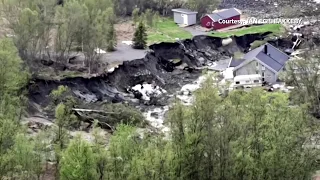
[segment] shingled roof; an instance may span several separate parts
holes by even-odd
[[[172,9],[173,12],[177,12],[187,14],[196,14],[199,12],[192,11],[188,9],[176,8],[178,9]]]
[[[227,9],[216,12],[211,14],[207,14],[207,16],[208,16],[214,21],[218,21],[220,19],[226,19],[239,15],[241,15],[240,11],[234,8],[229,8],[231,9]]]
[[[214,14],[207,14],[207,16],[209,16],[212,20],[216,22],[220,20],[220,19],[224,19],[224,18],[220,16],[216,13],[212,13]]]
[[[241,14],[238,10],[234,8],[232,8],[218,12],[217,13],[218,15],[226,19],[231,17],[236,16]]]
[[[247,62],[256,59],[260,61],[264,64],[271,68],[274,71],[278,72],[284,67],[286,62],[289,60],[289,56],[286,54],[282,52],[275,47],[268,43],[265,44],[251,51],[244,55],[244,59],[246,60],[248,60],[243,62],[235,68],[237,69],[244,65]]]
[[[236,59],[232,58],[229,63],[228,67],[236,67],[245,61],[245,59]]]

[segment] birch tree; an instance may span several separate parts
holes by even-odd
[[[14,0],[3,0],[1,10],[3,11],[4,17],[9,23],[9,27],[12,31],[14,36],[13,37],[15,44],[19,51],[21,56],[25,60],[33,61],[36,55],[45,53],[50,55],[50,48],[46,48],[52,46],[52,30],[54,26],[54,22],[55,8],[56,2],[49,0],[28,0],[24,1]]]
[[[84,34],[87,28],[88,14],[88,9],[82,4],[78,1],[71,0],[65,3],[63,7],[58,7],[57,11],[56,20],[58,23],[57,30],[57,34],[55,42],[55,47],[56,51],[60,54],[58,59],[65,60],[64,56],[74,49],[74,47],[80,46],[82,50],[84,49],[83,45],[84,41]]]
[[[288,62],[286,66],[286,71],[281,75],[281,79],[283,79],[289,85],[293,86],[294,88],[291,93],[291,97],[294,103],[301,105],[303,104],[307,104],[312,114],[316,117],[320,117],[319,110],[320,112],[320,88],[319,84],[320,80],[320,59],[319,52],[313,51],[307,54],[303,54],[301,58],[296,58]]]

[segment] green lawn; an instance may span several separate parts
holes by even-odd
[[[223,37],[221,38],[229,37],[233,35],[237,36],[241,36],[247,34],[259,33],[272,32],[272,34],[270,34],[275,36],[281,34],[286,31],[285,30],[283,26],[280,24],[267,24],[263,25],[253,26],[250,27],[238,29],[232,30],[225,32],[215,32],[207,34],[210,36],[217,37]]]
[[[158,43],[163,42],[175,42],[175,38],[184,39],[192,38],[192,34],[182,28],[181,28],[171,19],[166,19],[164,18],[160,20],[156,26],[157,27],[149,28],[148,29],[148,44]]]
[[[167,42],[176,42],[175,38],[184,39],[192,38],[192,34],[184,29],[179,27],[172,19],[162,18],[161,18],[156,27],[148,28],[148,43],[149,45],[154,43]],[[285,31],[284,27],[280,24],[264,24],[266,25],[253,26],[246,28],[244,28],[232,30],[225,32],[211,32],[208,34],[209,36],[225,38],[233,35],[237,36],[241,36],[247,34],[260,33],[271,32],[273,33],[268,36],[277,36],[281,34]]]

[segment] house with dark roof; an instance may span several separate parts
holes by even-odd
[[[241,12],[241,11],[235,8],[229,8],[231,9],[227,9],[219,11],[209,14],[207,14],[200,19],[201,25],[202,27],[211,28],[215,30],[221,29],[224,28],[238,24],[236,23],[238,22],[233,22],[233,20],[236,21],[240,20]]]
[[[188,26],[196,24],[197,20],[197,12],[191,11],[192,10],[177,8],[179,9],[172,9],[174,16],[174,22],[178,24],[182,24],[183,25]]]
[[[233,71],[235,76],[243,75],[260,74],[262,78],[262,80],[270,83],[274,83],[278,80],[278,76],[280,72],[284,69],[286,63],[290,57],[285,53],[268,43],[259,47],[250,51],[244,55],[243,59],[238,60],[234,59],[231,59],[228,67],[234,67]]]

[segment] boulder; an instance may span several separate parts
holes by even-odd
[[[231,39],[233,38],[227,38],[222,40],[222,45],[225,46],[231,44],[233,40]]]

